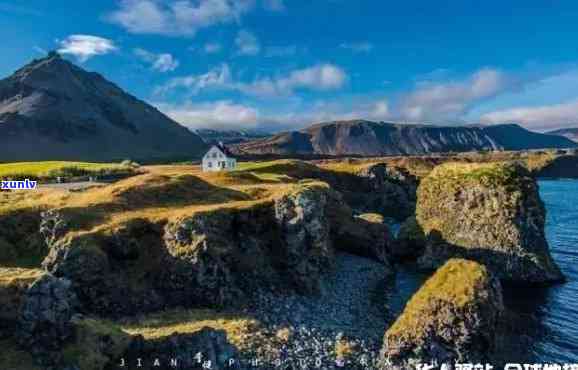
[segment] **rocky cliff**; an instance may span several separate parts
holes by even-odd
[[[523,166],[510,163],[478,164],[466,164],[448,163],[435,168],[420,184],[418,189],[417,220],[427,239],[425,253],[418,261],[422,267],[432,269],[437,268],[453,257],[469,258],[483,263],[500,278],[521,283],[543,283],[561,281],[563,276],[551,257],[544,232],[545,220],[545,208],[539,196],[537,183]]]
[[[181,158],[192,159],[199,158],[207,147],[198,136],[170,119],[153,107],[129,94],[97,73],[88,72],[53,53],[45,58],[33,61],[0,82],[0,161],[73,160],[101,161],[130,159],[143,160]]]
[[[323,275],[333,267],[335,248],[347,250],[350,246],[341,242],[340,238],[363,233],[364,239],[357,242],[358,253],[388,264],[387,228],[354,218],[351,209],[342,203],[338,194],[323,183],[309,182],[290,186],[273,198],[234,207],[223,206],[181,215],[159,223],[137,218],[93,232],[68,234],[55,243],[43,263],[44,268],[56,276],[70,280],[85,310],[103,315],[119,316],[158,310],[164,307],[240,305],[260,290],[314,294],[319,292]],[[371,235],[360,230],[371,230]]]
[[[511,150],[553,148],[567,148],[576,147],[576,143],[561,137],[530,132],[517,125],[473,126],[450,126],[446,127],[422,125],[398,124],[355,120],[353,121],[340,121],[317,124],[303,130],[278,134],[271,137],[239,144],[236,150],[243,154],[312,155],[344,156],[348,155],[369,156],[398,155],[414,155],[444,152],[464,152],[478,150]]]
[[[484,266],[472,261],[452,259],[445,264],[426,282],[407,304],[403,312],[393,325],[386,331],[379,368],[396,370],[413,369],[418,364],[440,364],[469,363],[489,363],[498,342],[498,323],[504,309],[500,284]]]

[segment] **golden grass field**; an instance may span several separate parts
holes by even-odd
[[[126,167],[119,163],[94,163],[80,162],[58,161],[47,161],[45,162],[28,162],[8,163],[0,164],[0,179],[17,178],[22,178],[26,177],[37,178],[49,177],[64,169],[74,169],[88,173],[94,172],[95,173],[112,170],[119,170]]]

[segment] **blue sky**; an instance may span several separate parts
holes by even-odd
[[[25,63],[49,50],[57,49],[67,58],[87,69],[99,72],[129,92],[154,105],[179,122],[189,127],[289,129],[302,127],[318,121],[355,118],[444,124],[517,122],[537,131],[578,125],[578,1],[537,1],[414,1],[392,2],[377,0],[105,0],[87,2],[52,0],[3,0],[0,4],[0,24],[4,30],[0,75],[7,76]]]

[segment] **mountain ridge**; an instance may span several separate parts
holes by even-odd
[[[56,53],[50,53],[47,57],[34,60],[0,81],[0,161],[71,160],[107,161],[128,158],[139,160],[199,157],[206,147],[200,137],[166,116],[155,108],[128,93],[96,72],[89,72],[65,60]]]
[[[391,155],[415,155],[446,152],[459,152],[477,150],[515,150],[576,147],[576,143],[565,138],[531,132],[518,125],[512,124],[485,126],[480,125],[464,126],[437,126],[421,124],[407,124],[369,121],[365,120],[349,120],[318,123],[300,130],[280,133],[271,137],[238,144],[235,149],[242,154],[255,155],[259,154],[288,155],[325,155],[336,156],[351,155],[368,156]]]
[[[566,138],[575,142],[578,142],[578,127],[574,128],[565,128],[547,132],[547,134],[552,135],[562,136]]]

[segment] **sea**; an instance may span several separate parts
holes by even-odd
[[[546,236],[554,259],[566,277],[568,282],[549,287],[515,288],[504,287],[504,298],[507,308],[513,313],[515,330],[502,350],[501,356],[506,363],[527,364],[578,364],[578,179],[539,180],[540,196],[545,204],[547,211]],[[393,297],[397,297],[390,301],[392,313],[395,317],[402,311],[407,300],[416,292],[427,277],[410,266],[402,266],[398,272]]]

